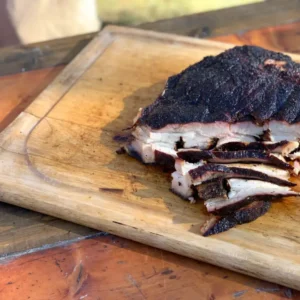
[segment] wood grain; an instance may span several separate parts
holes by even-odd
[[[4,129],[10,122],[31,103],[40,92],[44,90],[47,86],[57,75],[62,69],[62,67],[58,67],[54,68],[34,71],[27,74],[23,73],[20,73],[14,76],[3,76],[0,81],[1,99],[4,99],[1,101],[0,118],[0,131]]]
[[[247,31],[243,32],[239,34],[232,34],[224,36],[214,37],[214,40],[224,42],[229,42],[238,45],[250,44],[251,45],[258,45],[267,49],[278,51],[282,51],[296,53],[300,53],[300,22],[295,23],[282,25],[280,26],[272,26],[260,29]]]
[[[56,245],[63,241],[72,241],[89,236],[93,236],[97,231],[92,229],[58,219],[42,214],[4,203],[0,203],[0,256],[10,256],[15,253],[30,251],[42,247],[47,247]],[[0,98],[4,100],[0,102],[0,130],[2,130],[21,112],[35,99],[40,92],[46,88],[48,84],[52,81],[64,67],[55,67],[57,68],[46,69],[17,74],[12,76],[3,76],[0,80]]]
[[[209,54],[214,55],[230,47],[230,45],[138,30],[110,27],[93,40],[85,49],[53,82],[0,136],[1,149],[0,158],[2,166],[0,170],[1,194],[3,201],[99,229],[167,250],[291,287],[296,288],[300,287],[300,261],[297,248],[298,239],[297,226],[298,214],[297,199],[287,199],[283,202],[274,204],[270,213],[257,221],[211,238],[204,238],[198,234],[200,225],[206,218],[201,205],[190,205],[169,193],[169,176],[150,166],[146,167],[126,156],[116,156],[117,145],[112,141],[115,134],[128,126],[138,108],[152,102],[162,88],[166,78],[205,56]]]
[[[90,34],[81,35],[39,43],[26,45],[21,45],[3,48],[0,49],[0,76],[14,74],[32,70],[36,70],[64,65],[69,63],[91,40],[96,35],[92,33]]]
[[[222,299],[263,300],[300,299],[300,293],[286,288],[241,275],[237,276],[234,272],[203,263],[164,251],[112,236],[82,241],[69,246],[49,250],[23,256],[11,261],[0,261],[0,291],[1,299],[18,300],[75,299],[95,300],[99,299],[138,300],[144,299],[151,300],[163,299],[170,300],[176,299],[203,300]]]
[[[184,35],[204,38],[230,34],[271,26],[299,21],[300,5],[299,0],[288,0],[284,1],[280,0],[274,0],[263,2],[213,11],[185,16],[148,23],[142,24],[138,27],[145,29],[149,29],[157,31],[180,34]]]

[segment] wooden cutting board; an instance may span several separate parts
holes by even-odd
[[[202,203],[192,205],[180,199],[170,192],[170,175],[153,166],[146,166],[126,155],[117,155],[118,143],[113,140],[114,136],[130,125],[139,108],[150,104],[162,90],[167,78],[208,55],[215,55],[233,46],[227,44],[119,27],[106,27],[63,71],[13,123],[0,134],[0,193],[3,201],[88,226],[160,248],[294,288],[300,289],[300,210],[299,199],[285,199],[281,202],[275,202],[268,213],[254,222],[240,226],[221,234],[205,238],[199,234],[199,227],[207,217]]]

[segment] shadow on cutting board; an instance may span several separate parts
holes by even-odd
[[[199,227],[203,222],[203,218],[206,214],[204,207],[201,203],[192,206],[188,201],[184,201],[170,191],[170,186],[171,178],[170,173],[162,171],[162,167],[150,165],[144,165],[139,161],[126,154],[122,155],[117,155],[106,167],[112,170],[129,174],[132,184],[140,184],[147,188],[139,189],[133,189],[133,194],[146,200],[147,202],[147,198],[163,199],[165,205],[173,216],[173,224],[194,223],[190,231],[199,234]],[[164,88],[165,80],[148,87],[139,89],[124,99],[124,108],[118,117],[113,121],[103,128],[103,134],[110,132],[114,132],[114,143],[111,144],[115,151],[125,144],[130,135],[130,130],[121,131],[132,126],[132,121],[137,114],[139,108],[144,107],[152,103]]]

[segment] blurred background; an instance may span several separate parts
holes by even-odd
[[[44,41],[71,36],[97,31],[106,24],[131,25],[155,21],[161,19],[207,11],[259,2],[264,0],[191,0],[187,1],[179,0],[73,0],[0,0],[0,25],[1,29],[0,38],[0,46],[6,46],[20,43],[26,44]]]
[[[170,18],[184,15],[230,7],[249,4],[250,3],[261,2],[264,0],[190,0],[186,1],[182,0],[115,0],[108,1],[102,0],[97,0],[98,14],[101,19],[106,22],[110,22],[119,23],[123,25],[136,25],[142,23],[155,21],[161,19]]]

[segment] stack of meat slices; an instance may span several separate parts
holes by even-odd
[[[139,111],[132,130],[133,139],[125,148],[129,154],[138,158],[145,163],[154,163],[163,165],[173,170],[172,177],[172,191],[181,197],[192,202],[203,200],[208,212],[213,216],[201,227],[202,234],[206,236],[224,231],[236,225],[252,221],[267,212],[270,207],[270,200],[290,196],[299,196],[291,189],[295,184],[289,181],[291,172],[298,175],[300,168],[298,161],[300,157],[300,65],[292,61],[290,57],[257,47],[245,46],[230,49],[214,57],[210,56],[191,66],[179,74],[169,78],[163,92],[154,103]]]
[[[214,215],[201,228],[203,235],[210,235],[224,231],[236,225],[252,221],[267,212],[270,207],[269,201],[273,199],[277,199],[283,196],[296,196],[299,194],[290,190],[295,184],[289,181],[291,167],[280,154],[275,156],[271,153],[258,150],[213,151],[209,150],[182,149],[177,152],[178,157],[175,161],[175,167],[176,171],[172,173],[172,190],[178,195],[193,202],[197,200],[203,200],[208,212]]]

